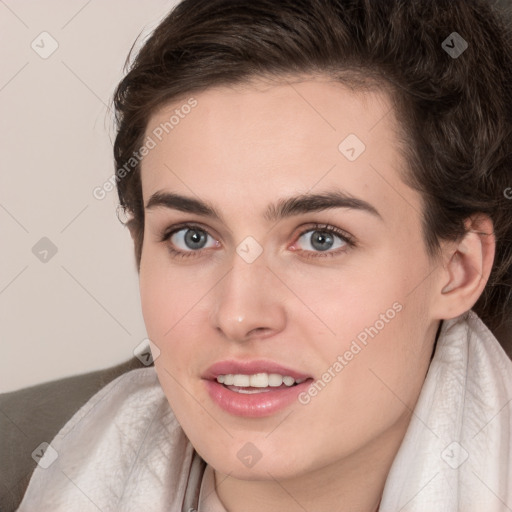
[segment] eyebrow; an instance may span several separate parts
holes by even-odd
[[[370,214],[382,220],[382,217],[376,208],[368,202],[339,190],[310,194],[303,194],[278,200],[276,204],[269,204],[264,214],[265,221],[272,222],[301,214],[322,211],[335,208],[343,208],[357,210]],[[222,215],[211,203],[194,198],[169,192],[157,191],[149,199],[145,208],[149,210],[158,207],[168,208],[212,218],[224,222]]]

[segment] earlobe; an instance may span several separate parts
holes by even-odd
[[[444,270],[441,274],[440,290],[436,295],[436,308],[439,312],[435,315],[440,319],[447,319],[456,317],[472,308],[484,290],[491,272],[495,253],[495,239],[492,221],[488,216],[478,215],[466,220],[466,234],[459,242],[447,244],[446,250]]]

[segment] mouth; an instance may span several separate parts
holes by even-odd
[[[290,406],[297,400],[297,396],[307,388],[313,380],[311,376],[269,361],[254,361],[250,362],[225,361],[213,365],[203,376],[209,395],[213,402],[224,411],[232,415],[252,418],[269,416]]]

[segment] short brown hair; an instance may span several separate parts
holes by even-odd
[[[391,86],[399,111],[399,117],[409,142],[407,183],[421,193],[425,203],[423,218],[425,244],[431,256],[438,252],[440,240],[457,240],[465,234],[464,220],[481,212],[492,218],[496,240],[496,256],[489,282],[474,309],[491,328],[498,327],[510,313],[512,306],[512,197],[512,155],[512,41],[509,17],[482,0],[185,0],[176,6],[159,25],[141,49],[115,92],[114,101],[118,131],[114,146],[117,185],[120,204],[129,216],[128,226],[134,235],[136,263],[139,270],[144,230],[144,213],[139,161],[129,173],[120,171],[142,144],[150,116],[167,103],[213,86],[247,82],[253,77],[316,74],[330,75],[344,82],[350,74]]]

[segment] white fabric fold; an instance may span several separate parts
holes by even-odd
[[[500,512],[512,509],[512,363],[492,334],[474,313],[470,312],[456,319],[444,322],[434,355],[408,429],[388,475],[380,508],[380,512]],[[212,487],[213,471],[207,472],[206,486],[201,487],[206,465],[192,447],[176,419],[161,388],[154,367],[129,371],[105,386],[80,409],[54,438],[33,474],[18,512],[108,512],[112,511],[129,512],[225,512]],[[54,449],[58,456],[53,462]]]
[[[512,363],[494,336],[473,311],[454,320],[444,323],[433,358],[406,434],[388,475],[380,508],[380,512],[428,512],[436,510],[455,512],[500,512],[512,510]]]
[[[23,512],[93,512],[142,512],[181,511],[189,480],[191,466],[197,468],[197,455],[174,416],[160,385],[154,367],[129,371],[122,375],[103,388],[78,411],[50,443],[53,450],[47,449],[34,473],[18,511]],[[192,481],[201,471],[196,470],[191,479],[192,488],[200,485],[201,480]],[[44,468],[52,458],[54,449],[58,456],[48,468]]]

